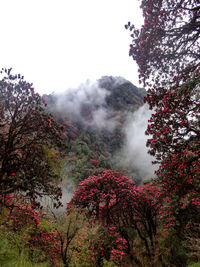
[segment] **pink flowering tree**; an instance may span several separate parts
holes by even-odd
[[[136,256],[132,254],[132,241],[129,234],[130,231],[136,231],[139,237],[145,245],[146,251],[149,258],[152,258],[156,244],[156,240],[158,221],[159,208],[161,204],[159,188],[151,185],[141,186],[137,188],[132,180],[117,171],[105,170],[100,176],[92,176],[81,182],[72,199],[68,204],[67,211],[73,210],[74,207],[79,208],[86,213],[88,217],[99,221],[107,228],[108,236],[111,231],[115,230],[115,232],[120,234],[120,236],[116,236],[125,240],[125,249],[121,250],[126,256],[129,255],[131,261],[132,261],[139,265],[139,261]],[[113,251],[117,254],[116,247],[114,250],[110,248],[109,253]],[[107,254],[106,249],[103,255]]]
[[[121,234],[117,231],[117,227],[114,226],[106,227],[98,221],[90,220],[85,222],[85,226],[81,229],[76,237],[72,246],[73,259],[73,263],[78,266],[81,265],[86,266],[90,261],[90,266],[104,266],[107,262],[112,265],[113,261],[117,266],[121,266],[122,263],[126,262],[127,254],[126,256],[127,250],[127,241],[121,237]]]
[[[8,242],[11,247],[17,249],[20,255],[24,250],[27,244],[30,234],[35,232],[38,228],[40,217],[40,211],[36,210],[37,202],[32,205],[23,198],[19,196],[14,196],[11,194],[7,194],[2,196],[0,196],[0,200],[1,204],[7,204],[2,206],[0,215],[1,221],[0,225],[1,227],[1,233]]]
[[[153,186],[151,182],[147,184],[138,186],[137,190],[138,190],[134,207],[135,216],[134,214],[134,220],[137,224],[135,226],[139,235],[144,242],[147,250],[149,252],[149,256],[156,248],[157,244],[157,237],[158,229],[160,225],[160,215],[159,217],[160,210],[162,203],[162,193],[159,187],[154,185]]]
[[[56,180],[58,180],[59,176],[56,170],[51,163],[47,151],[51,151],[54,155],[54,160],[58,160],[61,156],[61,150],[64,144],[62,140],[62,128],[45,109],[47,104],[34,89],[32,85],[24,80],[22,76],[11,74],[11,69],[5,70],[0,71],[3,77],[0,81],[0,168],[0,194],[6,194],[18,191],[22,192],[32,198],[43,195],[50,195],[56,199],[60,197],[61,191],[56,184]]]
[[[163,219],[166,219],[165,223],[166,227],[173,226],[176,228],[183,229],[190,227],[200,219],[198,215],[200,210],[200,190],[199,186],[200,170],[200,143],[199,139],[200,133],[200,103],[198,95],[198,88],[200,76],[198,70],[191,80],[187,81],[178,87],[173,87],[169,90],[162,88],[158,90],[149,90],[146,99],[154,113],[150,118],[146,134],[152,137],[146,142],[151,155],[155,156],[157,163],[161,163],[157,173],[157,182],[161,185],[165,199],[165,204],[162,208],[163,212]]]
[[[102,175],[98,176],[91,176],[80,183],[79,186],[71,200],[68,204],[67,208],[70,212],[70,208],[77,207],[85,210],[88,215],[98,220],[102,220],[103,223],[108,225],[118,220],[119,213],[125,211],[128,203],[135,197],[136,191],[135,183],[127,177],[117,171],[105,170]]]
[[[32,204],[20,195],[18,196],[10,194],[5,194],[7,195],[0,196],[0,202],[7,204],[3,206],[1,217],[1,230],[4,234],[9,244],[13,247],[18,250],[19,254],[23,253],[28,256],[31,262],[38,263],[45,262],[49,261],[57,266],[59,266],[58,262],[62,259],[61,246],[62,248],[59,233],[56,228],[54,223],[47,218],[38,207],[39,207],[39,202],[33,202]]]
[[[38,227],[39,221],[39,213],[36,209],[35,211],[35,206],[39,203],[35,203],[32,205],[21,198],[17,196],[14,196],[10,194],[6,194],[8,195],[1,196],[0,199],[1,202],[6,202],[6,208],[7,208],[5,213],[6,215],[2,223],[7,225],[8,228],[16,232],[22,230],[24,226],[31,225],[36,228]]]
[[[131,43],[129,53],[137,63],[139,68],[139,80],[149,86],[162,86],[164,83],[168,85],[173,83],[173,76],[179,76],[183,80],[187,80],[187,75],[195,70],[200,64],[199,39],[200,28],[199,25],[199,14],[200,8],[198,0],[183,0],[179,1],[171,0],[141,0],[141,7],[143,14],[144,22],[140,29],[138,29],[129,22],[125,27],[131,31],[132,43]]]
[[[26,246],[28,247],[29,257],[31,261],[35,263],[39,263],[49,261],[52,265],[57,266],[59,266],[60,258],[61,258],[60,249],[61,251],[59,239],[57,232],[53,230],[47,230],[40,228],[33,232],[32,232],[30,237],[26,242]]]
[[[168,0],[140,0],[144,19],[144,23],[139,30],[129,22],[125,27],[131,31],[132,42],[130,45],[129,55],[137,62],[139,71],[139,81],[149,88],[145,99],[153,113],[149,121],[146,132],[149,137],[147,144],[149,148],[149,153],[155,157],[155,163],[160,165],[155,183],[161,190],[162,205],[159,212],[164,231],[168,232],[170,238],[178,239],[183,251],[182,241],[187,231],[193,232],[200,219],[200,203],[199,199],[200,191],[199,183],[200,159],[199,143],[200,129],[200,113],[199,90],[200,78],[199,71],[200,67],[199,46],[199,14],[200,8],[199,1],[193,0],[184,0],[180,1]],[[178,255],[175,250],[171,255],[176,255],[172,262],[181,260],[181,266],[184,266],[186,260]]]

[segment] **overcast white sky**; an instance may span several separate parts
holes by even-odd
[[[94,80],[99,78],[104,75],[121,76],[131,81],[138,86],[137,70],[137,66],[128,55],[129,45],[131,43],[130,32],[124,29],[124,25],[129,21],[133,22],[139,25],[143,22],[138,0],[0,0],[0,8],[1,12],[0,16],[1,34],[0,55],[1,67],[13,67],[13,73],[20,73],[25,76],[26,81],[33,83],[36,91],[40,93],[48,93],[62,91],[70,87],[77,87],[80,83],[84,82],[88,79]]]

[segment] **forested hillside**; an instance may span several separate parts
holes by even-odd
[[[138,169],[121,163],[117,163],[115,159],[117,155],[121,150],[124,144],[125,133],[124,132],[129,115],[130,116],[144,104],[143,99],[146,93],[143,88],[138,88],[128,81],[121,77],[109,77],[105,76],[94,83],[89,82],[80,86],[79,88],[68,90],[64,93],[60,95],[53,94],[49,95],[44,95],[44,100],[48,105],[48,110],[53,114],[56,119],[63,127],[67,145],[65,165],[68,180],[78,185],[79,182],[90,175],[99,173],[105,169],[116,169],[127,172],[139,183],[144,178],[141,177]]]

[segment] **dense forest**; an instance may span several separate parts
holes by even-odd
[[[84,266],[97,266],[182,267],[187,266],[196,267],[200,266],[200,98],[199,83],[200,85],[199,39],[200,6],[198,0],[140,0],[144,18],[144,24],[139,30],[129,21],[124,27],[131,32],[132,41],[129,54],[138,64],[141,89],[122,77],[103,76],[95,82],[88,81],[77,88],[71,88],[60,94],[53,93],[41,96],[35,92],[32,84],[28,82],[19,74],[13,74],[12,69],[2,69],[0,83],[0,262],[0,266]],[[143,130],[146,135],[148,152],[139,142],[145,140]]]

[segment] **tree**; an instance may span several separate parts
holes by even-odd
[[[80,183],[79,186],[71,200],[68,204],[67,209],[69,210],[74,207],[85,209],[86,213],[91,217],[92,216],[98,220],[102,220],[104,224],[111,224],[117,218],[119,211],[125,210],[128,201],[132,201],[131,200],[135,194],[135,183],[127,177],[116,171],[109,170],[105,170],[101,175],[97,176],[91,176]]]
[[[150,154],[156,157],[155,162],[161,164],[157,172],[157,183],[162,188],[165,201],[163,208],[163,217],[165,224],[168,228],[173,227],[181,233],[200,220],[199,216],[194,215],[199,213],[199,165],[200,161],[199,142],[199,137],[200,133],[199,122],[200,115],[199,110],[199,85],[200,81],[199,68],[200,63],[199,50],[200,14],[200,8],[199,1],[195,0],[182,0],[178,1],[170,0],[141,0],[141,7],[143,11],[144,23],[140,30],[136,29],[130,22],[124,26],[132,32],[133,41],[130,47],[130,54],[137,63],[140,71],[139,79],[147,85],[155,87],[148,90],[146,101],[154,113],[150,118],[146,134],[151,136],[147,142]]]
[[[99,221],[107,228],[109,233],[113,229],[120,234],[120,237],[126,240],[126,255],[130,256],[131,260],[137,264],[140,262],[137,259],[136,255],[132,255],[132,248],[131,244],[132,240],[129,235],[130,230],[136,230],[139,237],[145,245],[147,257],[151,260],[153,259],[157,243],[156,239],[159,213],[159,209],[162,203],[160,201],[160,192],[159,188],[150,184],[145,186],[136,187],[134,182],[119,172],[111,170],[105,170],[103,173],[97,176],[91,176],[83,181],[79,186],[67,207],[68,213],[74,208],[78,208],[86,213],[89,218]]]
[[[71,263],[76,245],[73,243],[76,243],[76,239],[78,239],[77,234],[78,236],[80,231],[85,225],[85,219],[84,214],[80,215],[79,211],[75,210],[70,214],[66,215],[56,216],[53,212],[53,218],[48,217],[43,215],[43,222],[41,218],[37,231],[33,232],[31,236],[28,241],[29,247],[35,249],[36,254],[38,251],[42,256],[42,252],[45,256],[47,260],[48,259],[58,267],[61,260],[65,267],[71,266]]]
[[[65,216],[56,217],[54,213],[54,217],[56,230],[56,234],[58,238],[60,256],[65,267],[71,266],[70,265],[70,263],[72,259],[74,249],[72,248],[73,244],[73,241],[76,239],[79,232],[85,225],[85,219],[84,214],[80,215],[80,212],[77,210],[73,210],[69,215]]]
[[[59,175],[56,169],[52,167],[56,164],[51,164],[52,159],[52,152],[54,156],[52,160],[57,161],[61,155],[61,151],[64,145],[62,138],[62,127],[53,119],[52,115],[48,114],[45,110],[46,105],[45,100],[41,98],[39,94],[34,92],[32,85],[24,80],[21,75],[12,75],[10,70],[5,69],[0,72],[4,76],[0,81],[0,116],[1,120],[0,125],[0,195],[19,191],[33,199],[38,196],[47,195],[57,198],[61,195],[61,191],[55,182],[59,180]],[[51,157],[49,157],[49,152]]]
[[[141,29],[137,29],[129,22],[125,27],[131,31],[132,42],[129,53],[137,63],[139,68],[139,80],[147,85],[160,86],[176,82],[173,78],[180,77],[184,80],[186,80],[189,74],[196,70],[200,64],[199,40],[200,32],[200,5],[198,0],[181,0],[177,1],[171,0],[141,0],[141,7],[143,12],[144,22]]]
[[[200,143],[199,139],[200,133],[200,103],[198,95],[199,91],[198,87],[200,78],[199,72],[195,72],[194,78],[178,87],[172,87],[169,89],[161,88],[158,90],[152,90],[148,92],[146,99],[154,113],[150,119],[146,133],[152,137],[146,142],[149,147],[149,153],[156,157],[156,163],[161,164],[157,172],[157,183],[161,185],[163,191],[163,195],[165,199],[165,204],[163,207],[163,218],[167,227],[175,228],[180,233],[194,226],[200,219],[198,215],[200,211],[200,202],[199,198],[200,192],[199,181],[200,177],[199,173],[200,169]]]

